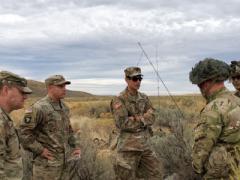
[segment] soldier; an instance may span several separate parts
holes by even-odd
[[[23,147],[33,153],[34,160],[33,165],[33,180],[58,180],[63,179],[64,172],[66,168],[66,163],[70,157],[70,156],[75,157],[80,156],[80,149],[78,145],[74,136],[72,128],[70,124],[69,113],[69,109],[62,100],[65,96],[66,92],[66,85],[70,84],[70,81],[66,81],[63,76],[59,75],[53,75],[46,79],[45,82],[47,89],[47,96],[33,104],[30,110],[25,113],[24,120],[20,127],[21,138]]]
[[[32,93],[31,89],[27,88],[27,80],[17,75],[7,71],[1,71],[0,74],[0,180],[12,180],[21,179],[22,175],[22,164],[20,146],[18,135],[13,123],[12,119],[9,117],[9,113],[15,110],[23,108],[24,101],[26,100],[28,94]]]
[[[115,121],[116,127],[119,129],[120,133],[117,144],[117,152],[116,163],[114,167],[116,178],[120,180],[133,180],[137,178],[162,179],[160,175],[159,168],[159,163],[155,154],[148,143],[150,136],[149,130],[154,122],[155,118],[154,113],[154,109],[148,97],[144,94],[138,91],[140,87],[141,81],[143,76],[139,67],[130,67],[125,70],[125,80],[127,84],[127,88],[111,101],[111,110],[113,114]]]
[[[230,79],[232,83],[236,90],[235,95],[239,97],[240,97],[240,61],[231,61],[231,66],[230,64],[231,70],[231,75]]]
[[[206,58],[195,65],[189,75],[190,80],[193,84],[197,84],[200,89],[202,96],[206,99],[207,103],[201,112],[199,121],[194,129],[194,142],[192,156],[193,161],[192,164],[196,173],[201,174],[203,179],[229,179],[230,175],[234,176],[230,166],[239,162],[235,150],[239,148],[240,144],[240,99],[227,90],[227,89],[224,85],[224,81],[228,79],[230,74],[230,67],[222,61],[210,58]]]

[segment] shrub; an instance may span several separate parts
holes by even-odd
[[[177,173],[180,179],[194,179],[195,175],[192,169],[191,162],[191,158],[190,153],[191,155],[192,132],[190,128],[183,128],[187,127],[185,117],[184,119],[179,111],[175,109],[171,109],[165,108],[167,109],[158,109],[156,112],[156,121],[157,125],[170,127],[171,133],[165,134],[165,136],[160,136],[156,135],[151,138],[151,142],[162,163],[163,168],[163,172],[165,176],[169,176]]]

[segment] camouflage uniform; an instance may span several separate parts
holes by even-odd
[[[22,150],[22,160],[23,172],[23,176],[22,180],[32,180],[33,172],[33,153],[29,151],[24,149],[25,148],[21,148]]]
[[[20,180],[22,177],[22,163],[20,145],[17,130],[15,129],[14,124],[12,120],[6,112],[0,107],[0,179],[3,180]],[[0,84],[5,83],[19,86],[23,93],[29,94],[32,92],[27,86],[27,80],[17,75],[10,72],[5,71],[1,71],[0,74]]]
[[[159,171],[159,163],[157,159],[156,155],[152,150],[148,142],[150,135],[149,131],[155,119],[154,113],[154,109],[151,103],[146,95],[140,92],[135,95],[131,95],[127,88],[111,101],[111,108],[115,121],[117,127],[120,131],[117,144],[117,152],[116,163],[114,168],[117,179],[126,180],[133,180],[137,178],[161,179]],[[136,115],[140,117],[140,120],[135,119]]]
[[[231,66],[230,64],[231,70],[231,75],[230,79],[232,83],[236,90],[235,95],[239,97],[240,97],[240,61],[231,61]]]
[[[238,166],[239,160],[235,152],[240,146],[240,99],[235,96],[224,87],[206,97],[207,101],[207,104],[201,112],[199,121],[194,129],[194,142],[192,154],[193,162],[193,167],[196,173],[202,174],[203,179],[229,179],[229,175],[233,175],[231,169],[231,163]],[[190,74],[190,80],[195,84],[199,84],[209,79],[206,73],[209,73],[209,77],[215,82],[227,80],[229,73],[227,73],[229,67],[223,62],[212,59],[207,59],[197,64]],[[217,75],[211,74],[216,72]],[[198,80],[194,79],[198,76]],[[199,71],[199,74],[195,73]],[[201,71],[203,74],[201,77]]]
[[[69,115],[69,109],[61,99],[59,102],[52,101],[50,97],[48,95],[42,99],[36,102],[25,114],[24,120],[20,127],[21,137],[23,147],[33,153],[34,160],[33,161],[33,180],[47,180],[52,179],[57,180],[62,179],[66,167],[66,163],[72,151],[77,145],[70,122]],[[49,160],[41,156],[44,148],[46,148],[51,152],[53,156],[53,160]],[[55,82],[54,78],[51,80]],[[55,81],[58,82],[58,79]]]
[[[21,156],[20,145],[16,129],[14,127],[13,122],[6,112],[5,113],[0,107],[0,159],[0,179],[3,180],[17,179],[17,178],[21,179],[22,175],[22,161]]]

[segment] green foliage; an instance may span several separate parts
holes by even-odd
[[[107,157],[101,157],[104,155],[99,154],[100,152],[97,145],[95,144],[89,136],[89,133],[87,133],[93,131],[87,122],[82,128],[84,129],[84,131],[80,133],[78,137],[80,142],[81,146],[82,161],[83,163],[91,174],[92,175],[92,179],[97,180],[105,179],[112,180],[113,180],[115,176],[112,167],[112,162],[111,158]]]
[[[185,128],[187,127],[186,123],[186,119],[182,117],[181,113],[176,109],[171,109],[168,108],[164,109],[157,109],[156,114],[156,125],[168,127],[170,129],[170,133],[166,133],[164,136],[160,136],[156,135],[151,138],[151,142],[155,150],[159,157],[163,167],[164,176],[168,176],[172,174],[177,173],[180,179],[194,179],[196,176],[192,170],[191,161],[191,147],[192,137],[192,132],[190,128]]]

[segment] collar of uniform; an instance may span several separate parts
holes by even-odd
[[[214,100],[218,97],[227,92],[228,92],[227,88],[224,87],[215,92],[211,95],[208,97],[207,98],[207,103],[208,103]]]
[[[142,98],[141,94],[137,91],[137,94],[136,95],[132,95],[128,90],[126,87],[125,92],[127,97],[129,101],[136,102],[140,99],[142,99]]]
[[[53,101],[47,94],[47,97],[46,97],[49,103],[51,104],[55,111],[56,110],[62,110],[63,104],[62,106],[62,101],[61,100],[57,102]]]
[[[10,121],[12,121],[8,114],[0,107],[0,112],[4,117],[6,119]]]

